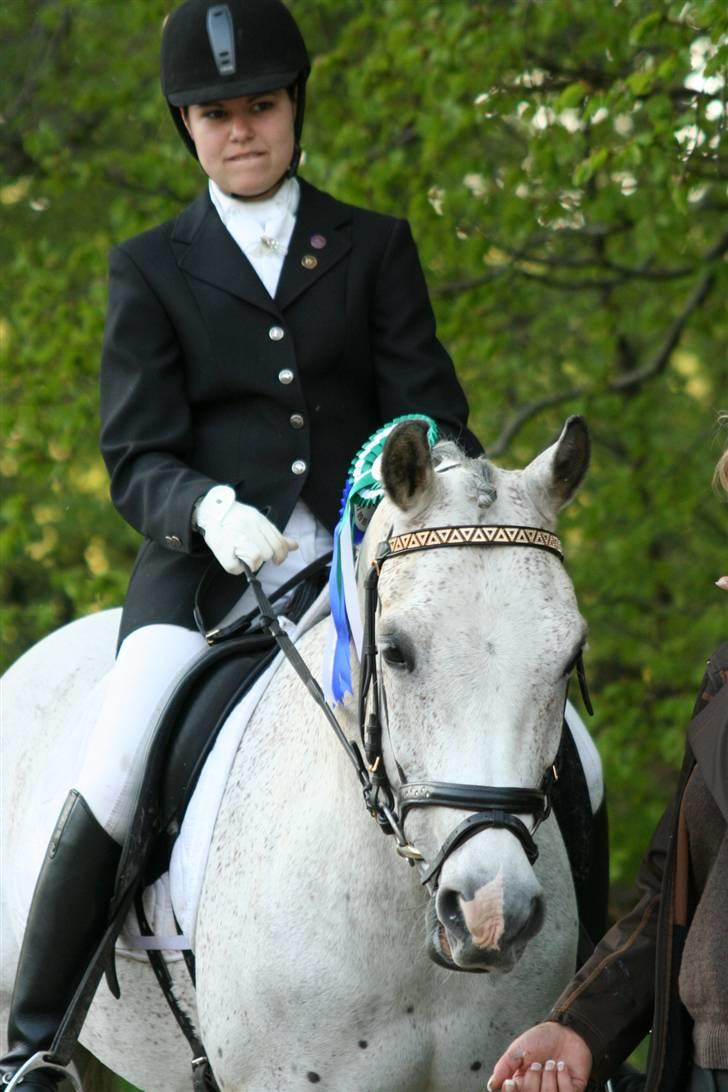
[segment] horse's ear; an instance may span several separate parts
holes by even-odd
[[[427,438],[428,426],[424,421],[412,420],[397,425],[387,438],[382,455],[381,474],[387,496],[401,511],[410,512],[425,505],[430,499],[434,488],[434,474],[431,451]]]
[[[585,421],[581,416],[571,416],[567,420],[557,441],[533,460],[524,470],[524,477],[529,495],[540,510],[552,517],[572,500],[583,480],[589,465],[591,448],[589,431]]]

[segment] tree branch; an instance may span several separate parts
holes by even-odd
[[[636,386],[661,372],[669,360],[671,354],[678,343],[685,327],[693,312],[701,306],[711,291],[715,281],[715,271],[707,267],[701,274],[681,310],[669,326],[661,345],[646,364],[623,375],[609,385],[611,390],[619,391]],[[728,250],[728,231],[727,230],[706,253],[702,262],[709,266],[723,256]]]
[[[703,305],[715,283],[715,271],[711,268],[704,268],[680,311],[670,324],[659,346],[646,363],[607,383],[601,390],[582,386],[560,391],[525,404],[518,409],[502,428],[494,444],[487,448],[488,457],[497,457],[507,449],[515,436],[525,423],[547,408],[588,395],[595,396],[610,393],[620,393],[638,386],[661,373],[666,367],[692,315]],[[728,250],[728,230],[705,254],[703,261],[708,266],[722,257]]]
[[[46,66],[54,60],[63,42],[68,36],[72,26],[73,18],[70,10],[64,9],[58,25],[52,34],[47,35],[40,31],[41,36],[45,39],[40,58],[36,63],[27,65],[27,76],[16,97],[7,107],[5,114],[7,120],[13,120],[32,99],[45,75]],[[32,29],[38,31],[37,22]]]
[[[500,456],[509,446],[514,437],[527,421],[538,415],[542,410],[580,397],[586,393],[586,388],[581,387],[556,393],[526,404],[521,407],[502,428],[500,433],[494,444],[487,446],[486,453],[489,459]]]

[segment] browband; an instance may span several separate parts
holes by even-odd
[[[541,528],[511,525],[498,525],[492,526],[475,524],[429,528],[393,536],[388,539],[388,544],[391,555],[447,546],[483,546],[512,545],[533,547],[545,550],[554,554],[563,561],[564,555],[561,543],[558,537],[551,532]]]

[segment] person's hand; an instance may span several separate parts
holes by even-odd
[[[502,1089],[507,1092],[584,1092],[592,1067],[592,1054],[585,1041],[572,1029],[553,1022],[547,1022],[530,1029],[516,1039],[497,1062],[487,1087],[490,1092]]]
[[[267,561],[273,560],[277,565],[284,561],[290,551],[298,548],[298,544],[292,539],[280,533],[273,523],[254,507],[240,503],[235,498],[234,490],[228,486],[215,486],[207,493],[197,507],[195,514],[195,524],[204,536],[206,543],[223,568],[230,574],[239,575],[243,570],[243,561],[255,572]]]

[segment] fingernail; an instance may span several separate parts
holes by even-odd
[[[721,588],[723,590],[728,590],[728,576],[722,576],[715,582],[717,587]]]
[[[542,1064],[538,1062],[533,1062],[530,1067],[530,1070],[535,1071],[539,1071],[543,1069]]]
[[[566,1067],[566,1063],[563,1061],[559,1061],[556,1067],[558,1071],[564,1071]]]
[[[545,1064],[545,1071],[553,1071],[556,1067],[556,1062],[553,1060],[548,1060]]]
[[[513,1080],[507,1079],[504,1083],[503,1088],[505,1092],[515,1092],[515,1084]]]
[[[494,1092],[494,1090],[492,1086],[492,1076],[490,1077],[488,1081],[486,1087],[486,1092]]]

